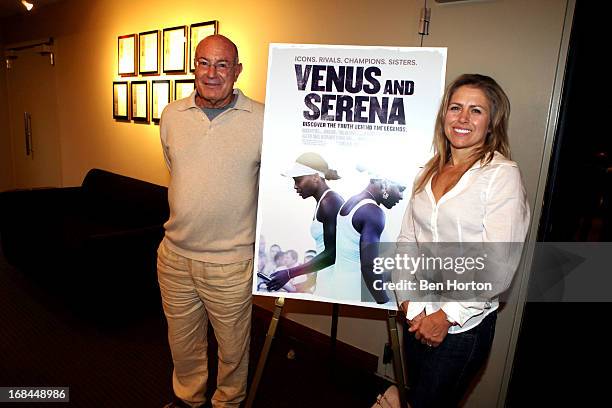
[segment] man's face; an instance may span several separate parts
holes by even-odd
[[[225,38],[220,36],[212,36],[206,38],[200,42],[196,49],[195,62],[196,66],[195,75],[195,85],[199,98],[195,98],[199,106],[207,108],[220,108],[229,104],[232,100],[233,86],[242,70],[242,65],[237,62],[236,52],[231,42]]]

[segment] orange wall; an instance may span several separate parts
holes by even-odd
[[[117,36],[216,19],[220,21],[220,32],[232,38],[239,46],[241,60],[245,68],[238,85],[248,95],[260,101],[264,101],[267,64],[267,46],[271,42],[344,43],[370,45],[411,45],[417,40],[414,32],[415,6],[412,2],[398,2],[393,13],[385,14],[370,13],[365,7],[346,7],[325,1],[310,1],[308,6],[286,1],[203,2],[198,0],[170,1],[125,1],[121,0],[87,1],[67,1],[41,8],[37,13],[9,21],[6,28],[6,43],[53,36],[56,41],[56,65],[58,96],[58,115],[60,123],[63,185],[79,185],[83,176],[91,167],[98,167],[161,184],[167,184],[168,176],[162,157],[158,139],[158,126],[152,125],[117,123],[112,118],[112,82],[116,77]]]

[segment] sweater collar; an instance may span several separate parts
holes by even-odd
[[[248,112],[252,112],[252,101],[244,95],[240,89],[235,88],[233,91],[233,95],[237,95],[237,99],[235,105],[231,109],[243,110]],[[177,109],[180,111],[183,111],[194,108],[197,109],[201,109],[196,105],[195,98],[198,91],[194,90],[189,97],[179,100]]]

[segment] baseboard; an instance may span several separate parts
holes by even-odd
[[[279,321],[277,332],[277,336],[283,336],[290,338],[307,345],[312,350],[323,355],[330,352],[331,337],[286,318],[281,317]],[[337,339],[335,357],[336,361],[344,366],[373,373],[377,371],[379,357],[341,341]],[[255,304],[253,304],[253,316],[265,322],[267,326],[271,320],[273,312]]]

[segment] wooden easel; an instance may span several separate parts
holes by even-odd
[[[266,364],[270,348],[276,332],[278,324],[286,298],[280,297],[275,300],[275,309],[266,336],[265,342],[261,353],[258,362],[254,377],[247,397],[246,408],[252,408],[260,381]],[[396,321],[397,311],[389,310],[387,320],[390,342],[393,354],[393,366],[398,389],[399,389],[401,407],[407,407],[406,389],[404,379]],[[331,351],[332,363],[335,359],[337,339],[337,330],[339,305],[334,302],[332,311],[331,340]]]

